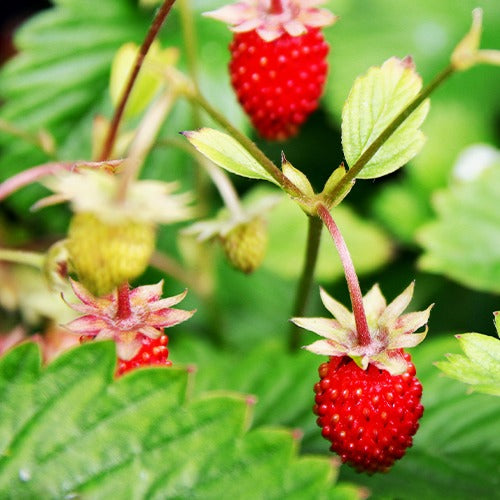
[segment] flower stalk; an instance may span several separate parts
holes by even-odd
[[[130,302],[129,285],[127,281],[118,286],[117,293],[117,316],[120,320],[124,320],[128,319],[131,315],[131,307]]]
[[[363,304],[363,299],[357,275],[348,249],[340,231],[329,211],[323,204],[319,204],[317,208],[318,214],[326,226],[331,235],[340,257],[343,267],[349,291],[358,339],[358,345],[363,346],[369,345],[371,340],[369,329]]]

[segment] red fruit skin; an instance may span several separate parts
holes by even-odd
[[[266,42],[254,31],[236,33],[229,47],[232,56],[229,66],[231,81],[239,101],[262,137],[269,140],[284,140],[296,134],[300,126],[312,111],[316,109],[325,84],[328,68],[326,58],[330,49],[319,28],[309,28],[306,34],[294,37],[286,33],[271,42]]]
[[[320,381],[313,387],[316,394],[313,410],[318,416],[317,423],[322,429],[322,435],[332,443],[330,449],[338,454],[344,462],[363,473],[387,472],[395,461],[403,457],[407,448],[412,446],[412,437],[416,432],[424,409],[421,403],[422,387],[415,375],[416,371],[409,354],[404,353],[409,368],[404,374],[395,376],[370,364],[366,370],[359,368],[349,356],[331,357],[329,363],[324,363],[319,367]]]
[[[143,345],[137,354],[131,360],[126,360],[118,359],[118,366],[116,374],[117,377],[139,367],[150,366],[156,366],[160,365],[165,366],[171,366],[172,362],[168,360],[169,352],[167,348],[168,340],[168,335],[163,334],[154,340],[146,336],[143,336],[142,341]]]

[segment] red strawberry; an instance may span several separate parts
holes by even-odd
[[[168,356],[169,352],[167,348],[168,340],[168,335],[163,334],[155,339],[143,336],[142,341],[142,346],[136,355],[131,359],[127,360],[119,359],[119,363],[116,375],[119,376],[129,371],[139,367],[160,365],[165,366],[171,366],[172,362],[168,360]]]
[[[288,0],[277,1],[259,0],[242,0],[234,5],[226,6],[207,15],[234,25],[235,37],[230,45],[231,59],[229,66],[231,81],[239,101],[262,137],[272,140],[283,140],[296,134],[299,127],[316,107],[322,93],[328,69],[326,59],[329,49],[319,28],[335,22],[335,18],[330,12],[313,7],[320,1]]]
[[[349,356],[339,356],[331,357],[329,362],[321,364],[319,368],[320,380],[314,387],[316,395],[313,411],[318,415],[317,422],[322,429],[322,435],[332,443],[330,449],[340,455],[341,459],[358,470],[370,473],[387,471],[395,461],[403,457],[407,448],[412,445],[412,438],[419,426],[418,420],[423,415],[423,407],[420,403],[422,387],[415,375],[416,371],[409,354],[405,353],[404,357],[408,363],[408,370],[401,375],[391,375],[388,371],[377,368],[374,364],[370,364],[366,370],[359,368]]]
[[[413,333],[428,322],[431,306],[425,310],[402,314],[411,300],[413,289],[413,283],[388,305],[377,284],[362,299],[362,307],[366,315],[367,339],[361,343],[356,319],[350,311],[323,290],[321,296],[324,305],[335,318],[293,318],[295,323],[324,337],[305,348],[316,354],[330,356],[329,362],[321,364],[319,370],[320,380],[314,387],[316,397],[313,409],[317,416],[317,423],[322,429],[322,435],[332,443],[331,450],[339,454],[342,461],[361,471],[370,473],[387,471],[405,452],[412,444],[412,437],[418,429],[418,421],[424,412],[420,401],[423,387],[415,376],[416,372],[410,356],[403,349],[415,346],[424,339],[426,332]]]
[[[232,58],[229,66],[232,84],[239,101],[251,119],[254,126],[264,138],[272,140],[283,140],[296,134],[300,125],[304,122],[310,113],[317,108],[319,98],[322,93],[328,69],[326,59],[328,48],[320,29],[308,29],[306,34],[294,38],[286,33],[277,39],[270,42],[265,41],[254,31],[236,34],[230,46]]]
[[[71,281],[72,288],[80,303],[71,304],[72,308],[82,315],[68,324],[67,328],[80,336],[80,343],[96,340],[115,340],[118,362],[117,377],[135,368],[142,366],[157,365],[170,366],[168,359],[168,338],[163,328],[171,327],[189,319],[195,312],[172,308],[185,297],[186,292],[172,297],[161,298],[163,283],[140,286],[130,290],[128,283],[122,284],[118,289],[103,297],[95,297],[79,283]]]

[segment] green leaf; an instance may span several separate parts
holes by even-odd
[[[474,333],[458,335],[457,337],[466,356],[460,355],[447,355],[447,361],[435,362],[436,366],[443,371],[446,375],[470,385],[470,390],[500,396],[500,340],[485,335]]]
[[[189,402],[184,401],[189,372],[182,368],[157,368],[137,370],[117,380],[113,380],[116,358],[114,343],[95,342],[85,344],[64,354],[46,368],[41,369],[39,348],[36,344],[27,343],[7,353],[0,361],[0,497],[5,498],[63,498],[73,496],[88,498],[218,498],[229,491],[237,498],[297,498],[305,484],[311,498],[359,498],[359,490],[337,490],[334,484],[336,472],[329,460],[321,457],[298,457],[296,443],[290,431],[258,428],[247,433],[250,403],[244,395],[232,393],[208,393]]]
[[[498,193],[500,193],[500,164],[495,164],[485,170],[473,180],[466,182],[456,182],[448,188],[437,193],[432,203],[437,213],[437,219],[423,227],[418,236],[418,240],[424,248],[424,253],[419,262],[420,266],[427,271],[443,274],[465,285],[476,289],[494,292],[500,292],[500,218],[498,208]]]
[[[307,239],[307,219],[299,208],[291,200],[285,199],[269,214],[269,247],[263,266],[286,278],[297,278],[301,272]],[[363,274],[373,271],[385,264],[390,260],[392,253],[392,245],[389,239],[378,225],[363,220],[344,204],[335,208],[332,213],[345,238],[358,273]],[[330,236],[324,230],[322,238],[316,271],[316,275],[319,280],[330,281],[343,275],[343,269]],[[366,252],[366,248],[370,248],[370,252]]]
[[[443,339],[429,339],[411,351],[423,389],[424,415],[413,446],[388,474],[369,476],[357,473],[345,465],[341,469],[341,479],[365,485],[375,499],[400,498],[406,500],[417,500],[423,498],[452,498],[456,500],[467,500],[471,498],[489,498],[500,486],[500,479],[497,473],[500,442],[493,437],[500,435],[497,399],[479,394],[467,395],[461,383],[442,376],[433,363],[456,345],[455,339],[451,337]],[[326,358],[303,351],[288,353],[285,341],[279,342],[279,332],[274,332],[276,340],[262,342],[251,349],[231,354],[186,338],[172,346],[171,356],[197,365],[197,392],[216,387],[247,392],[257,395],[255,410],[255,425],[271,424],[297,428],[304,434],[303,447],[306,451],[334,456],[328,450],[330,444],[322,437],[311,409],[314,402],[313,384],[319,380],[317,369]],[[315,338],[312,334],[304,332],[304,345]]]
[[[342,141],[344,152],[348,164],[351,168],[379,136],[391,123],[413,100],[418,94],[422,86],[421,78],[415,71],[413,62],[407,59],[401,60],[394,57],[385,62],[381,67],[372,67],[367,74],[356,79],[342,112]],[[379,177],[395,171],[413,158],[423,146],[426,138],[419,129],[429,111],[429,101],[424,101],[398,128],[368,161],[357,177],[366,179]]]
[[[243,146],[229,135],[214,129],[208,128],[202,128],[196,131],[183,132],[183,134],[194,147],[206,157],[219,166],[230,172],[247,178],[267,180],[274,183],[277,183],[273,178],[264,168]]]

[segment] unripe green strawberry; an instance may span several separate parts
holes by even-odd
[[[122,220],[116,223],[105,222],[99,219],[97,215],[89,212],[79,212],[73,216],[69,229],[67,246],[72,264],[80,280],[94,295],[99,296],[107,294],[120,284],[134,279],[143,273],[147,266],[155,245],[155,230],[153,225],[143,222],[136,222],[129,220]]]
[[[242,223],[230,230],[225,236],[221,237],[221,242],[225,253],[232,266],[245,273],[251,273],[261,264],[266,252],[268,238],[265,220],[260,217],[256,217],[248,222]]]

